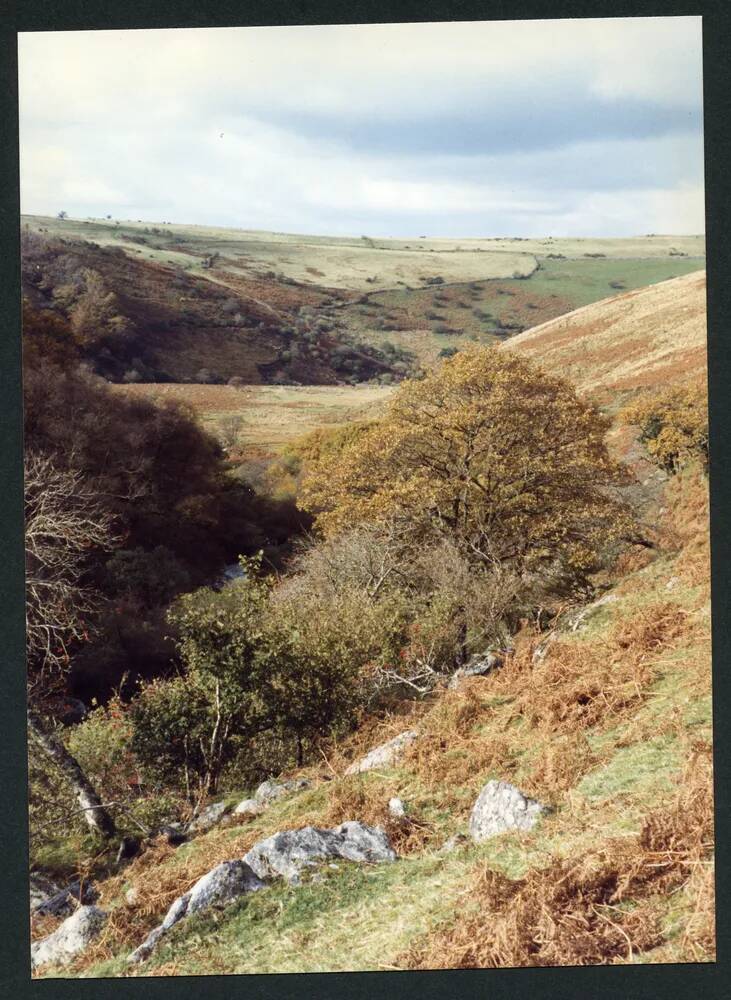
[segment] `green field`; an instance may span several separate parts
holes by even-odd
[[[524,280],[490,280],[407,290],[394,289],[370,294],[367,301],[346,306],[340,312],[348,327],[376,345],[389,341],[414,353],[422,363],[431,363],[443,348],[456,347],[467,340],[492,342],[597,301],[699,270],[705,266],[705,257],[673,256],[643,258],[541,259],[539,268]]]

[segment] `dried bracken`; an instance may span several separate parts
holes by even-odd
[[[599,850],[586,852],[578,858],[556,860],[544,869],[530,871],[524,879],[512,881],[481,863],[475,871],[466,908],[456,921],[435,930],[427,939],[416,943],[403,959],[407,969],[608,964],[632,959],[661,945],[666,937],[656,899],[685,890],[690,900],[692,929],[685,928],[686,945],[696,959],[713,960],[713,884],[711,875],[713,828],[713,810],[710,745],[696,746],[675,801],[667,808],[650,813],[638,836],[612,840]]]

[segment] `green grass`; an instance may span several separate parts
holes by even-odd
[[[487,343],[502,340],[498,323],[516,324],[524,330],[591,303],[702,269],[705,265],[705,257],[602,258],[557,260],[540,258],[540,267],[527,279],[485,280],[436,288],[391,289],[369,295],[370,308],[365,311],[362,305],[347,305],[341,312],[349,327],[369,342],[377,345],[386,340],[415,353],[422,362],[434,360],[444,346],[460,346],[471,340]],[[401,330],[379,330],[374,321],[390,312],[396,316]],[[455,333],[443,334],[435,332],[436,321],[427,319],[427,313],[437,312]],[[434,294],[448,296],[447,304],[434,304]],[[482,319],[474,315],[474,310],[490,314],[491,318]],[[612,288],[612,282],[621,284],[623,288]],[[462,301],[468,308],[460,307]]]
[[[672,778],[681,768],[682,758],[677,738],[670,736],[662,736],[654,740],[619,749],[609,762],[586,775],[577,786],[577,792],[589,801],[599,801],[629,794],[640,796],[650,790],[655,794],[672,790]]]

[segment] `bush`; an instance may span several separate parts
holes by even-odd
[[[168,603],[175,595],[184,591],[190,587],[190,575],[180,561],[167,547],[158,545],[151,552],[139,547],[115,552],[106,563],[106,591],[113,596],[124,595],[138,599],[148,608]]]
[[[675,473],[692,459],[700,459],[704,472],[708,472],[708,420],[706,388],[703,384],[667,389],[632,403],[622,412],[625,422],[640,427],[640,437],[654,461],[667,472]]]

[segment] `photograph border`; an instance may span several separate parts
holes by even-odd
[[[2,172],[0,247],[0,315],[4,322],[0,345],[0,533],[0,606],[2,610],[2,696],[0,700],[0,841],[3,847],[4,890],[0,912],[0,978],[8,997],[178,998],[197,995],[203,988],[212,1000],[234,994],[264,1000],[297,996],[356,1000],[377,995],[426,1000],[437,997],[560,998],[650,1000],[661,997],[712,1000],[731,995],[731,926],[730,903],[731,783],[731,677],[725,665],[731,661],[729,598],[731,591],[731,353],[723,339],[731,309],[730,255],[731,217],[731,99],[729,95],[728,55],[731,50],[731,8],[721,0],[703,3],[576,0],[527,0],[516,6],[501,0],[462,2],[395,0],[391,3],[358,0],[347,5],[331,0],[283,0],[203,4],[198,0],[55,0],[18,0],[13,11],[0,14],[0,121]],[[493,20],[575,17],[668,16],[703,16],[710,459],[713,691],[716,842],[717,962],[707,964],[635,965],[424,972],[372,972],[79,980],[31,980],[29,957],[26,734],[25,719],[20,293],[17,33],[22,31],[264,25]]]

